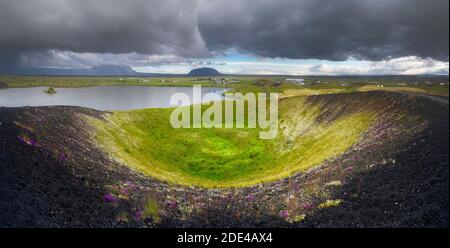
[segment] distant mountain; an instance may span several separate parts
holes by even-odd
[[[228,75],[239,76],[243,76],[239,74],[223,74],[212,68],[204,67],[191,70],[188,74],[153,73],[144,73],[135,71],[131,67],[122,65],[98,65],[90,68],[76,69],[63,69],[59,68],[37,67],[28,68],[14,67],[0,67],[0,74],[35,76],[105,76],[103,77],[112,76],[137,77],[183,77],[187,76],[196,77],[200,77],[204,76],[209,77]],[[350,79],[355,79],[376,81],[389,80],[404,80],[408,81],[425,80],[432,80],[438,78],[448,81],[449,75],[421,74],[417,75],[340,75],[336,76],[318,75],[319,76],[302,75],[302,78],[309,79],[316,79],[339,78],[343,80]],[[294,77],[287,75],[271,75],[272,77],[279,76]],[[245,76],[262,76],[255,74],[253,75],[247,74]],[[0,83],[0,87],[5,87],[5,85]],[[268,77],[266,74],[264,77]]]
[[[24,75],[54,76],[133,76],[154,77],[177,76],[214,76],[223,75],[216,70],[212,68],[198,68],[191,71],[187,74],[172,74],[150,73],[141,73],[134,70],[130,66],[116,65],[101,65],[97,66],[94,66],[90,68],[78,69],[45,68],[40,67],[38,68],[28,68],[15,71],[11,74]]]
[[[34,75],[57,76],[135,76],[140,74],[135,71],[130,67],[126,66],[114,65],[101,65],[99,66],[93,66],[92,68],[80,69],[71,69],[49,68],[30,68],[19,71],[17,74],[26,75]]]
[[[204,68],[199,68],[191,70],[188,74],[188,76],[216,76],[223,75],[220,73],[216,70],[212,68],[202,67]]]

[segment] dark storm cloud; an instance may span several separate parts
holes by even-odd
[[[175,54],[188,57],[202,57],[210,55],[198,31],[196,14],[197,0],[97,0],[93,1],[87,0],[0,0],[0,54],[4,60],[13,58],[20,59],[20,55],[25,55],[29,52],[44,51],[50,49],[65,51],[103,53],[128,53],[132,52],[152,54]]]
[[[309,58],[333,60],[345,60],[350,56],[372,60],[378,60],[387,58],[412,55],[433,58],[448,61],[449,23],[449,0],[316,0],[312,1],[304,0],[249,0],[245,1],[233,0],[212,0],[201,6],[199,16],[199,26],[201,34],[210,48],[215,49],[226,49],[230,47],[235,47],[243,51],[266,57]]]
[[[77,62],[78,55],[56,54],[65,51],[77,53],[108,54],[132,54],[161,55],[167,54],[186,58],[208,57],[212,53],[232,48],[265,57],[305,58],[344,60],[351,56],[373,60],[383,59],[389,57],[412,56],[428,57],[448,61],[449,48],[448,0],[264,0],[63,0],[0,0],[0,68],[14,67],[19,64],[33,64],[37,61],[62,60],[53,64],[84,64],[90,55],[82,55],[83,61]]]

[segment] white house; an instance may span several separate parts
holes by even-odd
[[[287,78],[286,80],[287,82],[291,82],[299,84],[304,85],[304,79],[300,78]]]

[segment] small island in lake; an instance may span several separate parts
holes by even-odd
[[[53,87],[49,87],[48,89],[44,91],[44,93],[51,94],[56,94],[57,92]]]

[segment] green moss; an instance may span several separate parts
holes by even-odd
[[[145,218],[151,217],[155,222],[159,222],[160,221],[159,208],[157,201],[152,198],[149,198],[146,203],[144,207],[144,209],[142,217]]]
[[[329,123],[316,120],[321,111],[320,107],[307,105],[304,97],[296,97],[280,103],[280,128],[278,137],[273,140],[259,140],[259,129],[214,129],[175,129],[170,126],[169,117],[172,109],[150,109],[122,112],[115,112],[106,116],[106,120],[89,118],[90,122],[96,127],[95,138],[106,151],[123,163],[145,174],[171,183],[207,187],[240,187],[280,179],[315,166],[334,158],[351,147],[368,127],[375,115],[369,113],[358,113],[342,117]]]
[[[397,87],[399,83],[403,82],[418,81],[422,82],[420,85],[410,87],[423,89],[427,94],[449,96],[449,89],[448,85],[441,85],[438,83],[447,83],[449,78],[419,78],[415,79],[381,78],[376,79],[348,77],[349,78],[337,77],[303,77],[306,83],[312,85],[303,86],[291,83],[283,82],[287,77],[273,76],[222,76],[229,80],[238,80],[238,82],[227,85],[214,83],[209,77],[202,77],[198,82],[198,78],[186,77],[164,77],[160,78],[154,77],[149,78],[137,77],[56,77],[34,76],[20,76],[0,75],[0,82],[10,88],[25,87],[51,87],[62,88],[100,86],[183,86],[190,87],[195,84],[200,84],[204,86],[225,87],[230,88],[234,92],[277,92],[281,93],[290,89],[297,89],[302,91],[293,93],[300,94],[320,94],[357,92],[362,86],[371,85],[382,84],[386,87],[391,86]],[[434,85],[427,85],[423,83],[426,80],[434,82]],[[315,84],[316,80],[329,83]],[[350,84],[344,87],[340,84],[343,82]]]
[[[303,222],[305,220],[306,216],[305,214],[300,214],[302,215],[298,215],[294,217],[292,221],[295,223]]]
[[[320,204],[319,207],[321,209],[327,208],[334,207],[341,205],[343,201],[339,199],[335,200],[327,200],[327,201]]]

